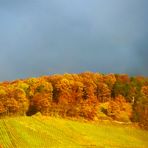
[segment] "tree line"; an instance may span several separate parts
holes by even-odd
[[[105,119],[110,120],[114,120],[126,122],[132,121],[133,122],[138,122],[143,128],[148,128],[148,77],[138,76],[131,77],[126,74],[105,74],[88,72],[84,72],[79,74],[71,74],[67,73],[62,75],[63,74],[58,74],[33,78],[21,79],[13,81],[6,81],[0,83],[0,116],[32,115],[40,111],[44,115],[54,116],[71,117],[80,118],[84,118],[88,120],[100,120]]]

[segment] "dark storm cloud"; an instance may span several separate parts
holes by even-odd
[[[133,70],[133,74],[134,73],[141,75],[145,75],[148,76],[148,34],[146,35],[142,38],[141,37],[141,41],[136,43],[135,46],[136,46],[135,49],[135,57],[136,57],[138,62],[137,63],[137,64]]]
[[[0,70],[1,68],[0,80],[12,79],[54,73],[90,71],[108,72],[136,74],[148,74],[146,62],[147,48],[146,34],[148,23],[147,14],[148,12],[147,7],[148,1],[146,0],[101,0],[91,0],[93,1],[85,0],[50,0],[52,1],[44,0],[25,0],[27,1],[19,0],[7,0],[3,1],[0,1]]]

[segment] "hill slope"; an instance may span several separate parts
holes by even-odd
[[[148,144],[148,132],[126,126],[106,124],[97,124],[99,125],[94,124],[75,121],[65,119],[46,117],[15,117],[17,118],[0,119],[0,145],[5,148],[15,147],[22,148],[44,148],[51,147],[55,148],[60,147],[69,147],[79,147],[110,148],[147,148]]]

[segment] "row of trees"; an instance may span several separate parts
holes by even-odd
[[[117,120],[122,121],[135,121],[141,123],[142,126],[146,127],[148,124],[147,118],[148,114],[148,78],[139,76],[135,77],[130,77],[125,74],[104,74],[88,72],[86,72],[79,74],[69,74],[67,73],[63,75],[57,74],[58,75],[45,76],[37,78],[31,78],[23,80],[18,80],[10,82],[4,82],[0,83],[0,116],[11,115],[32,115],[38,112],[47,115],[54,115],[75,117],[79,118],[80,117],[85,118],[90,120],[94,120],[104,118]]]

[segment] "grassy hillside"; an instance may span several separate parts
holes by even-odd
[[[0,119],[0,145],[5,148],[49,148],[47,147],[54,148],[65,148],[70,147],[74,148],[81,147],[92,148],[90,147],[99,148],[147,148],[148,144],[148,131],[143,131],[139,129],[133,128],[131,126],[107,124],[97,124],[74,121],[69,120],[65,119],[46,117],[18,117],[16,118]]]

